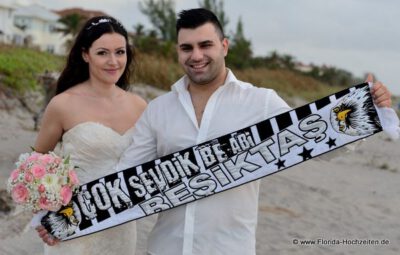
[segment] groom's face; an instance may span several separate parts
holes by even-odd
[[[212,83],[216,78],[220,76],[221,72],[225,72],[225,57],[228,51],[228,42],[226,38],[221,38],[216,29],[212,23],[207,23],[194,29],[182,28],[179,30],[178,37],[177,51],[180,65],[182,66],[192,83],[200,85],[206,85]]]

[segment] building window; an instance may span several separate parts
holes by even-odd
[[[47,45],[46,51],[50,53],[54,53],[55,52],[55,48],[54,45]]]
[[[19,35],[14,35],[13,39],[12,40],[15,45],[19,45],[19,46],[23,45],[24,39],[23,41],[23,37]]]
[[[57,31],[57,30],[56,26],[55,26],[51,24],[49,26],[49,32],[52,33],[56,33]]]

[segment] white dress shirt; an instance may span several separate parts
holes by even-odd
[[[289,106],[272,90],[263,88],[257,88],[250,84],[238,80],[229,69],[225,83],[214,92],[208,101],[203,114],[200,127],[198,125],[190,95],[187,89],[188,81],[186,75],[173,85],[172,91],[153,100],[149,105],[137,123],[133,134],[131,146],[124,152],[117,169],[122,170],[212,139],[251,125],[267,118],[289,110]],[[222,254],[231,255],[255,255],[255,238],[257,221],[259,186],[259,181],[255,181],[236,188],[160,213],[148,241],[148,253],[154,255],[218,255]]]

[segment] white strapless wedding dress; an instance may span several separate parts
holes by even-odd
[[[79,179],[82,184],[99,178],[111,173],[110,170],[114,169],[121,155],[130,143],[130,135],[133,129],[129,129],[126,133],[122,135],[107,126],[93,122],[86,122],[76,125],[65,133],[62,138],[62,155],[65,156],[69,155],[72,162],[78,167],[77,172]],[[83,237],[59,243],[57,246],[49,246],[45,245],[45,254],[52,255],[63,255],[67,254],[76,255],[96,255],[105,254],[109,255],[118,254],[127,254],[131,255],[135,254],[136,244],[136,223],[134,221]]]

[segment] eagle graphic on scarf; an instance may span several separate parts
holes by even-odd
[[[369,89],[365,85],[365,87],[352,91],[341,100],[336,106],[332,108],[330,118],[332,126],[336,132],[346,134],[352,136],[359,136],[376,133],[381,127],[378,116],[374,108],[373,102],[369,94]]]
[[[59,238],[64,238],[73,234],[74,234],[81,220],[80,212],[75,203],[72,202],[67,205],[63,207],[60,211],[56,212],[50,212],[45,216],[43,218],[41,222],[43,226],[47,229],[49,233]]]

